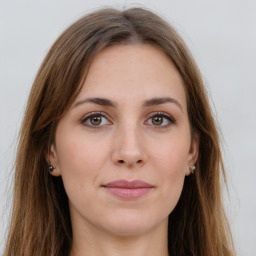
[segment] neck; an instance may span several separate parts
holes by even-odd
[[[95,229],[87,226],[85,230],[78,231],[73,233],[73,240],[71,254],[70,256],[103,256],[126,256],[130,255],[137,256],[156,256],[154,255],[168,256],[167,224],[166,221],[159,226],[143,234],[126,236],[127,235],[114,235],[104,231]]]

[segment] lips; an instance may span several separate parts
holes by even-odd
[[[148,183],[141,180],[135,180],[131,181],[123,180],[117,180],[106,184],[102,186],[105,190],[113,195],[122,199],[136,199],[141,197],[147,194],[152,190],[154,189],[154,186]]]

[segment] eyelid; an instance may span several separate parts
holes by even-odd
[[[85,123],[87,119],[88,120],[90,117],[97,116],[101,116],[108,120],[109,123],[112,124],[112,121],[110,121],[111,117],[110,119],[109,115],[104,112],[100,112],[96,111],[97,112],[91,112],[87,114],[82,116],[80,120],[80,123],[87,127],[94,129],[96,129],[103,128],[101,127],[106,125],[89,125]]]
[[[156,116],[160,116],[168,120],[169,124],[167,125],[162,126],[164,125],[162,125],[156,126],[158,125],[151,125],[149,126],[154,126],[154,128],[158,129],[162,129],[167,128],[172,125],[176,124],[176,120],[169,114],[165,112],[153,112],[148,115],[147,114],[147,118],[145,122],[145,123],[151,118],[155,117]]]
[[[106,125],[113,124],[113,123],[111,120],[111,119],[108,114],[104,112],[97,111],[95,112],[91,112],[87,114],[82,116],[80,120],[80,123],[89,128],[95,129],[99,129]],[[168,124],[166,125],[155,125],[151,124],[148,126],[151,126],[155,128],[156,129],[161,129],[168,128],[172,125],[176,124],[176,120],[169,114],[165,112],[160,111],[162,112],[157,111],[159,112],[151,112],[151,113],[147,115],[146,120],[144,123],[145,125],[148,121],[148,120],[156,116],[159,116],[165,118],[168,122]],[[92,116],[101,116],[106,119],[109,123],[110,124],[97,125],[92,125],[84,123],[91,117],[94,117]]]

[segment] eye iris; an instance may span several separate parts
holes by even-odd
[[[163,122],[163,117],[159,116],[156,116],[152,118],[152,123],[155,125],[161,125]]]
[[[92,116],[90,119],[91,124],[96,125],[97,125],[101,124],[102,118],[99,116]]]

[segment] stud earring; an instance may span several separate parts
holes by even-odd
[[[51,165],[48,166],[48,171],[51,172],[55,169],[55,167]]]
[[[189,170],[190,169],[192,174],[194,174],[195,170],[195,166],[194,165],[190,165],[192,166],[189,166]]]

